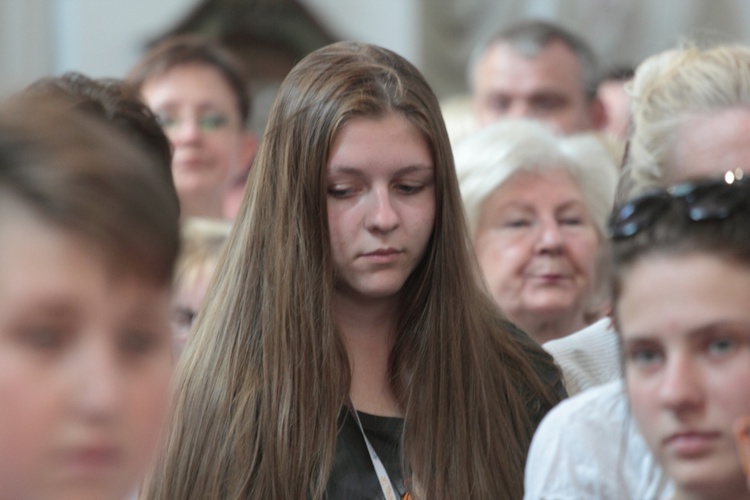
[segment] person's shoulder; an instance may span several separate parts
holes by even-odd
[[[617,493],[619,482],[613,471],[617,469],[617,463],[610,458],[620,456],[612,447],[621,441],[615,436],[627,418],[627,404],[622,382],[616,381],[590,389],[562,402],[552,409],[542,421],[532,440],[525,471],[525,499],[572,499],[621,498]]]
[[[621,375],[619,344],[618,338],[609,318],[604,318],[581,330],[561,338],[544,343],[543,348],[552,355],[555,361],[562,371],[567,391],[571,396],[589,388],[618,379]]]
[[[579,452],[587,453],[586,449],[593,454],[602,444],[610,441],[613,429],[619,428],[628,418],[628,406],[623,382],[619,380],[589,389],[573,397],[564,400],[554,407],[542,420],[533,438],[532,449],[535,442],[544,444],[544,448],[552,444],[564,454],[573,455]]]
[[[628,408],[623,379],[619,379],[587,389],[561,402],[550,412],[545,420],[571,421],[574,425],[578,423],[586,424],[590,421],[598,423],[605,417],[625,418]]]

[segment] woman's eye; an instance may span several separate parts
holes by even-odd
[[[582,218],[574,217],[571,217],[567,218],[563,218],[558,222],[562,225],[581,225],[583,222]]]
[[[156,114],[157,121],[162,128],[166,130],[172,128],[176,126],[178,122],[174,117],[168,115],[162,114]]]
[[[346,198],[354,194],[354,189],[345,187],[337,186],[330,186],[327,191],[329,196],[336,198]]]
[[[511,228],[520,228],[527,227],[531,225],[531,221],[527,219],[523,219],[517,218],[519,219],[510,219],[505,222],[504,226]]]
[[[396,187],[399,192],[406,194],[414,194],[420,192],[423,188],[423,184],[400,184]]]
[[[707,345],[707,350],[710,355],[718,356],[722,356],[732,351],[738,343],[734,339],[726,337],[722,337],[720,338],[715,338],[709,341]]]
[[[198,123],[200,129],[205,132],[210,132],[224,127],[228,124],[229,120],[225,115],[221,114],[208,114],[199,118]]]

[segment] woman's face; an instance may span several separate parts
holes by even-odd
[[[570,174],[561,169],[551,169],[540,172],[519,172],[498,187],[488,198],[482,206],[475,236],[475,249],[480,265],[493,297],[510,319],[524,326],[529,317],[553,319],[557,317],[575,315],[583,323],[584,310],[594,287],[596,264],[600,242],[580,191]],[[541,342],[549,339],[536,339]]]
[[[435,214],[435,180],[433,160],[429,147],[419,130],[400,114],[391,113],[381,118],[354,118],[344,125],[333,142],[327,166],[327,211],[333,258],[338,273],[337,292],[350,298],[369,300],[391,298],[397,294],[423,255],[433,230]]]
[[[4,401],[0,417],[0,485],[4,498],[75,499],[125,498],[136,486],[148,464],[168,399],[172,362],[169,321],[169,290],[128,275],[112,275],[96,247],[64,230],[46,224],[25,210],[5,203],[0,216],[0,401]]]
[[[166,73],[147,79],[140,90],[144,100],[157,116],[174,149],[172,167],[174,181],[182,206],[183,217],[190,216],[216,217],[221,214],[200,212],[208,205],[221,208],[221,203],[233,180],[251,160],[254,150],[251,136],[245,130],[237,105],[237,100],[230,86],[218,71],[206,65],[191,64],[172,67]]]
[[[739,417],[750,414],[750,348],[750,269],[704,254],[692,254],[686,256],[646,256],[624,275],[621,294],[615,309],[623,344],[627,388],[633,415],[651,450],[680,491],[699,495],[694,498],[734,498],[738,491],[748,495],[739,459],[733,441],[732,424]]]

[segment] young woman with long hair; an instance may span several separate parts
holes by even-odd
[[[523,465],[531,436],[539,420],[564,392],[559,373],[548,355],[500,315],[482,284],[467,232],[449,142],[436,97],[416,68],[391,51],[365,44],[337,43],[310,54],[289,73],[276,98],[243,204],[197,324],[180,361],[172,419],[166,431],[163,452],[144,491],[145,499],[209,498],[380,498],[410,494],[414,498],[522,498]]]

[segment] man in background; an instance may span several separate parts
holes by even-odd
[[[483,126],[498,120],[509,118],[524,118],[537,119],[548,123],[561,133],[568,134],[602,129],[606,123],[606,112],[596,93],[598,72],[596,58],[592,50],[584,40],[560,27],[544,21],[527,21],[511,26],[497,33],[477,49],[469,65],[469,76],[473,97],[473,105],[478,125]]]

